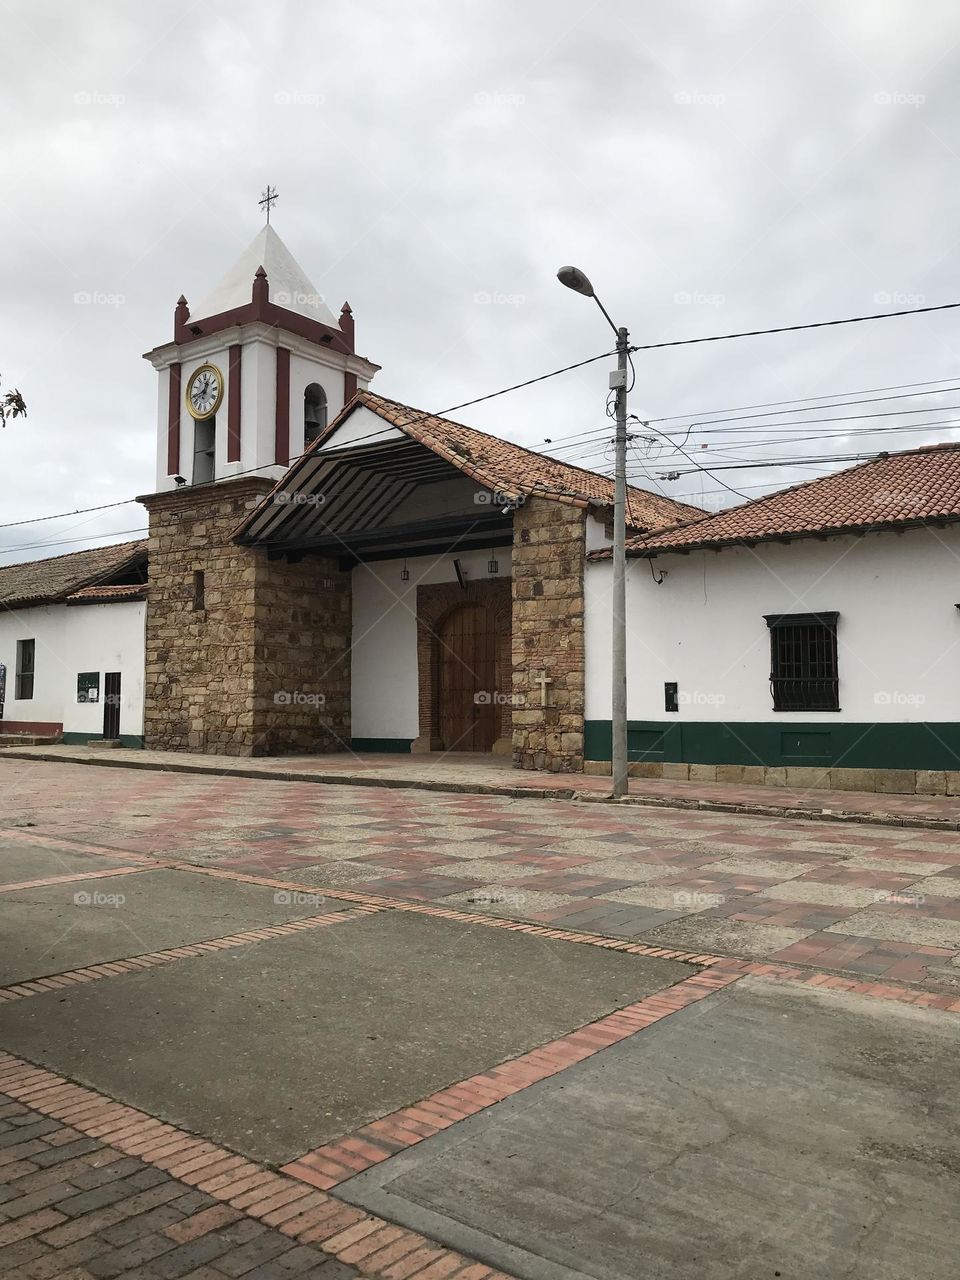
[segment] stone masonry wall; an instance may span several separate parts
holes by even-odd
[[[142,499],[150,515],[144,740],[148,748],[249,756],[270,752],[339,750],[344,736],[349,744],[349,656],[350,612],[349,575],[340,575],[330,562],[308,557],[296,564],[269,560],[265,552],[235,545],[229,538],[239,522],[272,486],[268,481],[251,477],[209,486],[188,487]],[[197,600],[196,573],[203,573],[203,599]]]
[[[513,756],[516,767],[556,771],[580,771],[583,766],[584,701],[584,594],[585,510],[569,504],[534,496],[515,512],[512,561],[513,589],[512,643],[513,663]],[[541,689],[534,679],[543,671],[552,682],[547,688],[547,706],[541,706]]]
[[[351,674],[350,651],[352,627],[351,574],[338,571],[336,560],[307,555],[299,562],[268,561],[257,588],[255,623],[256,654],[254,692],[255,755],[291,752],[333,752],[351,749]]]

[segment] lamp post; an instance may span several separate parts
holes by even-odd
[[[628,788],[626,670],[626,566],[625,543],[626,519],[626,479],[628,330],[615,324],[594,291],[592,284],[585,274],[574,266],[563,266],[556,275],[563,285],[595,300],[617,338],[618,369],[610,374],[610,387],[616,393],[615,473],[612,613],[612,797],[616,799],[626,795]]]

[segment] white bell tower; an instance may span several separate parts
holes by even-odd
[[[353,315],[346,302],[337,320],[269,222],[197,307],[192,310],[182,295],[176,305],[173,340],[145,354],[159,375],[158,402],[157,492],[173,489],[178,483],[205,484],[253,473],[277,480],[359,389],[365,389],[380,367],[355,353]]]

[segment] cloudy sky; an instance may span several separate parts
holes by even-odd
[[[960,12],[950,0],[707,0],[666,4],[640,0],[274,0],[160,0],[150,3],[5,0],[2,151],[4,271],[0,376],[26,396],[30,412],[0,433],[0,559],[12,562],[140,532],[146,517],[137,504],[28,525],[15,522],[121,500],[152,489],[157,376],[140,354],[171,337],[175,298],[200,299],[262,225],[257,199],[268,181],[281,190],[273,224],[335,310],[348,298],[355,312],[358,350],[383,366],[373,388],[421,408],[436,411],[608,349],[611,336],[593,303],[559,287],[554,272],[564,262],[579,264],[637,345],[960,300]],[[806,399],[789,414],[670,437],[685,453],[639,426],[630,464],[634,479],[711,506],[782,486],[830,468],[815,460],[957,437],[944,422],[960,421],[960,314],[949,312],[825,330],[638,353],[630,410],[660,432],[682,430],[741,406]],[[460,414],[471,425],[608,470],[605,361]],[[860,405],[868,388],[959,389]],[[809,427],[807,420],[859,413],[889,416]],[[795,463],[729,471],[732,462],[768,463],[777,456]],[[808,397],[852,405],[812,412]],[[883,425],[884,435],[836,435]]]

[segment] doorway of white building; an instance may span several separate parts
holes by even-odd
[[[496,655],[497,643],[495,620],[491,610],[479,604],[464,604],[451,611],[442,622],[439,635],[439,728],[442,747],[446,751],[490,752],[497,737]]]
[[[120,714],[121,672],[105,672],[104,681],[103,739],[111,740],[120,738]]]

